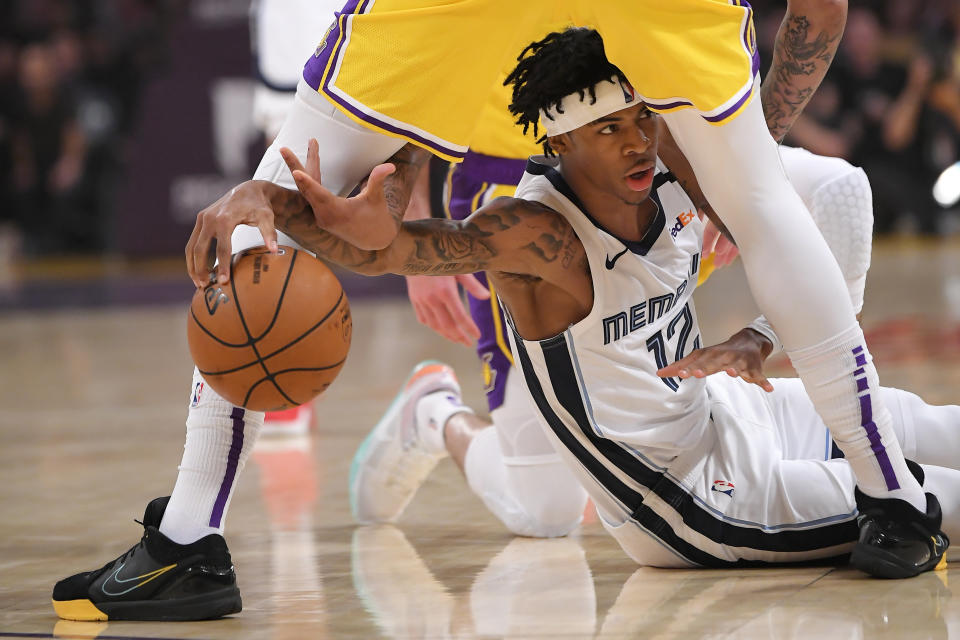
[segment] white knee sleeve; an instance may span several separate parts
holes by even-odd
[[[518,535],[534,537],[554,537],[566,535],[579,525],[588,495],[556,452],[537,421],[528,397],[511,370],[503,405],[492,412],[494,426],[476,435],[467,452],[464,471],[471,489],[510,531]]]
[[[865,172],[841,159],[815,155],[805,150],[789,147],[780,147],[780,154],[786,173],[802,199],[836,259],[847,283],[854,309],[858,312],[862,309],[865,280],[871,261],[873,221],[872,191]]]

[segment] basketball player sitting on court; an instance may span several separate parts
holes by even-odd
[[[778,380],[773,394],[762,374],[749,376],[756,386],[741,379],[692,376],[709,354],[683,359],[701,343],[691,296],[700,268],[702,226],[691,200],[656,160],[659,119],[638,101],[619,71],[605,60],[598,35],[587,30],[572,30],[537,44],[515,74],[514,110],[522,122],[546,127],[548,147],[560,157],[531,159],[515,199],[498,199],[462,222],[431,220],[404,224],[396,241],[381,251],[361,251],[317,229],[309,214],[278,215],[278,225],[307,247],[359,273],[464,273],[486,270],[508,314],[514,358],[546,432],[596,504],[603,523],[636,562],[657,566],[746,566],[830,558],[850,553],[877,576],[905,577],[937,567],[949,542],[941,529],[940,495],[946,506],[945,530],[960,532],[960,475],[953,423],[957,409],[933,410],[904,392],[882,389],[885,401],[903,409],[895,415],[895,430],[914,458],[929,466],[910,465],[911,472],[928,489],[926,514],[914,514],[910,528],[892,523],[912,507],[903,502],[870,498],[857,489],[849,463],[831,457],[828,436],[798,381]],[[304,196],[318,209],[334,197],[318,184],[316,143],[311,143],[306,170],[287,149],[283,153]],[[752,354],[747,370],[755,372],[771,345],[752,330],[744,330],[723,346]],[[424,450],[441,450],[442,434],[428,423],[403,436],[422,440]],[[538,65],[551,51],[564,50],[578,65]]]
[[[567,535],[579,525],[588,495],[539,427],[535,406],[526,393],[510,352],[507,323],[495,297],[477,285],[474,276],[406,276],[408,293],[420,321],[452,341],[477,347],[490,418],[484,419],[463,403],[454,370],[440,362],[420,362],[355,456],[349,483],[352,513],[360,523],[396,521],[437,462],[448,454],[462,471],[470,488],[509,531],[522,536],[550,537]],[[784,168],[840,263],[856,312],[861,311],[872,238],[872,198],[866,173],[841,159],[818,156],[801,149],[780,146]],[[538,145],[515,124],[509,111],[510,91],[505,86],[485,108],[483,119],[464,161],[450,167],[443,185],[444,199],[442,216],[461,220],[499,196],[513,196],[529,156],[538,154]],[[709,238],[705,238],[698,282],[703,283],[716,264],[721,265],[736,254],[736,247],[721,238],[726,248],[713,255]],[[404,220],[430,218],[426,179],[418,182]],[[743,352],[715,347],[713,367],[736,372],[745,364]],[[442,431],[442,438],[416,439],[402,436],[417,431],[411,420],[433,433],[432,424]],[[469,316],[465,313],[457,288],[461,281],[468,296]],[[756,329],[777,340],[761,317]],[[666,156],[668,168],[683,161]],[[693,201],[705,209],[706,203],[698,193]],[[749,377],[761,375],[758,362],[755,371],[747,371]],[[481,283],[490,286],[483,272],[478,274]]]

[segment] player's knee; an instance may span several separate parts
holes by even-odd
[[[523,510],[503,519],[504,524],[514,535],[537,538],[550,538],[566,536],[576,529],[581,522],[584,505],[564,504],[555,504],[548,501],[540,504],[523,506]]]
[[[505,523],[514,534],[530,537],[546,538],[566,536],[579,526],[587,501],[587,494],[575,479],[569,478],[573,482],[567,483],[565,477],[553,477],[549,483],[540,485],[541,490],[530,490],[536,487],[536,483],[526,483],[521,487],[515,487],[513,494],[519,508],[518,516],[513,522]],[[564,467],[561,472],[569,473]]]

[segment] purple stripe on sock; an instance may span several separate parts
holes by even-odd
[[[857,381],[857,389],[859,393],[868,389],[868,383],[866,377],[862,378],[857,378],[856,383]]]
[[[859,354],[863,352],[863,347],[861,346],[857,346],[851,351],[855,354]]]
[[[863,367],[867,364],[866,357],[864,354],[860,354],[856,356],[856,365],[859,367]]]
[[[860,376],[864,375],[864,370],[863,368],[859,368],[854,371],[854,375],[856,376]]]
[[[229,451],[226,470],[213,509],[209,523],[211,527],[220,528],[224,509],[235,479],[240,453],[243,447],[244,433],[244,421],[245,409],[236,406],[230,415],[233,422],[231,446]]]
[[[877,460],[884,477],[888,490],[892,491],[900,488],[900,486],[875,423],[872,419],[872,408],[871,395],[867,393],[859,397],[861,412],[861,425],[865,430],[873,452]]]

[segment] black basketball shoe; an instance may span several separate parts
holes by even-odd
[[[229,551],[222,535],[212,534],[188,545],[178,545],[158,531],[169,497],[155,499],[147,505],[143,520],[144,533],[139,543],[118,558],[97,570],[76,574],[57,583],[53,591],[53,607],[60,618],[71,620],[157,620],[180,621],[216,618],[241,611],[241,599]]]
[[[875,577],[886,578],[909,578],[927,571],[945,568],[947,563],[945,554],[950,540],[940,529],[942,517],[939,501],[932,493],[926,493],[927,504],[926,513],[922,513],[905,501],[897,499],[880,499],[865,495],[857,488],[854,493],[859,512],[857,519],[860,533],[849,562],[856,568]],[[908,466],[922,486],[925,476],[920,466],[908,460]]]

